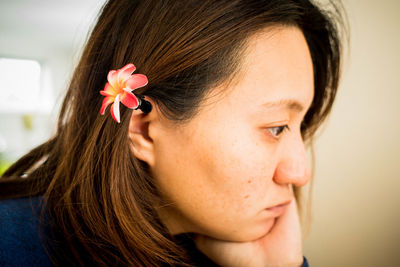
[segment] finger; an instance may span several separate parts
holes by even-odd
[[[296,201],[294,198],[288,206],[284,214],[277,218],[276,223],[270,233],[268,237],[269,241],[274,240],[276,247],[284,248],[292,254],[296,258],[302,257],[302,245],[301,230]]]
[[[289,230],[297,230],[299,226],[299,218],[297,208],[296,200],[294,198],[287,206],[285,212],[280,216],[276,218],[276,221],[274,226],[270,234],[273,234],[272,235],[285,233]]]

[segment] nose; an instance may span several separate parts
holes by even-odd
[[[279,161],[276,168],[274,175],[274,179],[276,183],[281,184],[292,184],[298,187],[304,186],[309,181],[311,176],[311,172],[309,167],[304,144],[301,134],[295,134],[293,133],[282,148]]]

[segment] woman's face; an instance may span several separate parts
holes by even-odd
[[[267,234],[273,226],[275,215],[265,209],[294,198],[292,185],[303,186],[309,181],[310,173],[300,129],[303,118],[313,99],[313,67],[307,44],[301,31],[293,27],[282,27],[268,30],[251,38],[238,81],[229,88],[219,87],[212,91],[229,90],[217,97],[206,99],[199,114],[182,128],[165,127],[160,138],[154,141],[155,161],[151,169],[168,204],[159,210],[161,217],[173,234],[185,232],[194,232],[229,241],[250,241]],[[284,129],[287,124],[290,130]]]

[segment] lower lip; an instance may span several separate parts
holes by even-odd
[[[267,211],[271,213],[276,216],[279,216],[284,213],[285,209],[287,208],[288,204],[282,204],[284,205],[275,206],[270,208],[264,209]]]

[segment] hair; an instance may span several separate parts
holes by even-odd
[[[161,198],[147,164],[135,157],[129,148],[128,127],[132,110],[121,106],[121,123],[117,125],[110,116],[100,116],[99,111],[103,99],[99,93],[105,84],[108,71],[119,68],[132,61],[148,78],[150,84],[135,91],[153,99],[162,114],[177,126],[186,123],[195,117],[206,94],[218,85],[233,79],[239,73],[246,42],[250,36],[271,26],[296,26],[303,32],[309,48],[313,64],[315,93],[311,107],[306,114],[301,126],[301,132],[304,140],[311,140],[315,132],[331,111],[338,86],[341,66],[342,42],[340,31],[343,21],[341,7],[331,2],[332,9],[323,9],[308,0],[206,0],[202,1],[192,0],[179,1],[175,0],[146,1],[132,0],[109,0],[103,6],[73,74],[71,81],[60,111],[56,134],[46,142],[36,147],[17,161],[5,172],[0,180],[0,197],[5,198],[43,195],[51,229],[56,240],[66,244],[60,255],[55,249],[50,256],[54,262],[81,265],[92,263],[103,266],[116,265],[142,265],[149,266],[191,264],[185,252],[168,232],[155,211],[155,207]],[[300,192],[295,188],[296,199]]]

